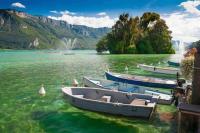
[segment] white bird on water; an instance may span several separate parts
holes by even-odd
[[[105,68],[108,73],[109,71],[109,69],[108,65],[105,65]]]
[[[39,94],[43,96],[47,93],[46,92],[43,86],[43,83],[39,91]]]
[[[125,70],[127,74],[128,72],[128,67],[126,65]]]
[[[73,81],[73,86],[76,87],[80,84],[78,82],[75,78]]]

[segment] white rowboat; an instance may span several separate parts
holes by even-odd
[[[136,93],[143,94],[158,96],[159,97],[157,103],[160,104],[171,104],[172,102],[172,95],[167,93],[161,92],[157,90],[146,87],[134,85],[130,84],[122,83],[114,81],[103,79],[96,79],[87,77],[83,77],[83,83],[85,87],[90,87],[106,89],[119,91],[126,92]]]
[[[66,88],[62,88],[62,93],[63,91],[64,96],[69,102],[70,104],[79,108],[94,111],[100,112],[117,115],[121,115],[131,117],[139,117],[150,118],[153,112],[154,112],[154,108],[156,107],[156,103],[157,97],[156,97],[149,95],[136,94],[132,93],[128,93],[103,89],[96,88],[80,87],[64,87]]]
[[[176,73],[180,74],[180,70],[178,68],[164,67],[153,66],[151,65],[139,64],[138,67],[144,70],[157,73],[170,74],[178,74]]]

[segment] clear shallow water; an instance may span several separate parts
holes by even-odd
[[[100,77],[104,77],[104,71],[108,65],[111,70],[118,72],[123,72],[126,65],[129,67],[129,73],[135,74],[160,77],[175,78],[174,76],[155,74],[140,70],[136,67],[137,63],[156,64],[160,61],[165,61],[169,58],[169,55],[98,55],[93,51],[74,51],[69,53],[56,51],[1,51],[0,54],[0,132],[5,133],[36,133],[40,132],[57,133],[96,133],[109,132],[113,133],[124,132],[130,133],[147,132],[171,132],[171,123],[163,122],[156,118],[150,121],[140,119],[119,117],[92,112],[78,109],[70,105],[62,98],[61,87],[65,85],[71,85],[73,79],[76,78],[81,83],[82,76]],[[43,83],[47,93],[45,97],[38,96],[38,91],[41,85]],[[159,106],[158,109],[162,111],[174,111],[174,107],[170,106]]]

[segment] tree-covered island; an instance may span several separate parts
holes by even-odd
[[[171,32],[163,19],[161,19],[160,15],[156,13],[150,12],[145,12],[141,17],[135,16],[137,17],[130,17],[128,13],[125,13],[119,16],[119,18],[116,22],[114,26],[112,27],[112,31],[109,33],[104,37],[97,43],[96,48],[97,52],[109,51],[112,54],[171,54],[175,53],[174,49],[172,47],[171,36]]]

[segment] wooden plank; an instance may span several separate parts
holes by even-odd
[[[198,114],[199,116],[200,112],[200,105],[196,105],[190,104],[181,103],[181,105],[180,103],[178,107],[181,112],[182,112],[193,114],[191,113],[195,114]]]
[[[200,113],[191,112],[187,111],[181,111],[179,112],[192,115],[199,116],[200,116]]]
[[[179,110],[178,115],[178,133],[181,133],[181,112]]]

